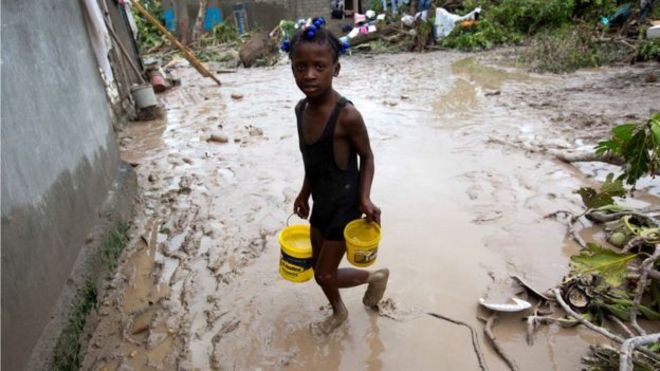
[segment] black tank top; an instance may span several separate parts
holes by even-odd
[[[312,144],[306,144],[302,131],[302,114],[307,105],[306,99],[301,100],[296,107],[297,124],[300,148],[304,163],[305,173],[310,186],[315,207],[332,208],[342,205],[353,204],[357,205],[359,198],[358,186],[359,178],[357,155],[354,149],[350,146],[347,169],[343,170],[337,166],[334,154],[334,136],[337,120],[340,112],[349,101],[342,97],[337,102],[327,122],[320,138]]]

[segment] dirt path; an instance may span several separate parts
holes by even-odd
[[[479,369],[467,330],[423,314],[431,310],[482,328],[477,298],[504,301],[516,292],[508,276],[516,273],[541,289],[554,286],[567,271],[568,256],[577,248],[563,238],[564,226],[542,216],[558,209],[579,209],[579,199],[571,192],[587,181],[577,171],[540,154],[521,151],[522,144],[541,144],[548,148],[573,148],[593,144],[570,125],[603,110],[598,129],[624,117],[643,117],[660,103],[646,95],[660,90],[660,85],[636,80],[628,95],[617,96],[598,87],[613,83],[622,74],[643,78],[644,74],[658,70],[657,65],[634,69],[585,72],[568,77],[535,76],[483,66],[476,59],[446,52],[356,57],[344,60],[335,88],[354,102],[366,119],[376,157],[376,177],[372,197],[383,210],[383,237],[377,267],[389,267],[392,271],[385,304],[377,315],[361,305],[362,289],[343,290],[350,314],[348,323],[326,338],[313,335],[307,327],[330,312],[314,282],[295,286],[277,276],[279,249],[275,236],[285,222],[302,180],[302,166],[295,133],[293,107],[300,97],[286,64],[224,75],[222,89],[198,78],[190,68],[179,69],[185,85],[161,96],[168,113],[165,122],[136,123],[121,133],[122,159],[135,164],[142,190],[131,245],[117,275],[109,282],[91,338],[85,345],[84,369],[321,369],[328,370]],[[576,369],[589,341],[603,341],[586,332],[549,327],[539,331],[534,347],[526,346],[521,316],[508,316],[494,329],[498,339],[522,369]],[[491,370],[506,370],[506,366],[480,338]],[[222,127],[228,143],[208,142],[207,138]]]

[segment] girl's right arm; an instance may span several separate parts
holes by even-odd
[[[301,189],[299,193],[294,202],[294,212],[300,217],[304,219],[308,218],[310,207],[309,209],[309,204],[308,200],[311,193],[311,189],[310,185],[306,176],[305,175],[303,184]]]

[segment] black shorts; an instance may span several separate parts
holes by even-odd
[[[360,218],[362,214],[357,203],[347,203],[334,206],[320,206],[314,205],[310,219],[310,223],[312,227],[319,229],[324,239],[334,241],[344,241],[344,229],[347,224],[353,220]]]

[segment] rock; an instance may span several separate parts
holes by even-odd
[[[645,81],[648,83],[653,83],[657,81],[657,77],[655,73],[649,73],[646,77]]]
[[[252,136],[261,136],[263,135],[263,131],[261,128],[253,127],[249,129],[249,135]]]
[[[216,132],[211,134],[207,141],[214,142],[223,143],[227,143],[229,140],[228,136],[223,133]]]
[[[237,100],[241,100],[243,99],[243,95],[242,94],[234,93],[230,95],[232,99]]]
[[[252,67],[258,59],[276,55],[278,48],[277,44],[270,38],[266,32],[259,32],[254,34],[248,42],[242,45],[239,51],[239,57],[245,67]]]

